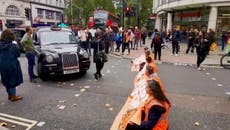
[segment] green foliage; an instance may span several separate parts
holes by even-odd
[[[135,10],[132,11],[136,12],[137,10],[135,9],[138,9],[139,6],[139,14],[140,26],[143,26],[145,24],[149,17],[152,12],[153,0],[125,0],[127,6],[134,8]],[[130,24],[129,26],[135,26],[138,24],[136,16],[132,16],[131,18],[130,16]],[[126,23],[125,21],[126,24],[127,22],[126,20],[128,19],[125,19]],[[125,24],[127,25],[127,26],[129,25]]]
[[[70,24],[72,24],[72,18],[73,20],[73,24],[81,26],[86,26],[87,21],[88,19],[92,14],[94,10],[98,9],[102,9],[107,10],[111,12],[115,13],[115,9],[113,5],[112,0],[72,0],[72,5],[70,4],[68,8],[65,11],[65,13],[67,17],[69,25]],[[72,8],[72,12],[71,14],[71,10]]]

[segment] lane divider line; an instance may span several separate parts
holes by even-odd
[[[31,120],[19,117],[6,114],[2,113],[0,113],[0,120],[1,120],[12,123],[23,126],[27,127],[27,129],[25,130],[29,130],[38,123],[36,122],[38,121],[32,120]]]

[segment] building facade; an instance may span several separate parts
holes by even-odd
[[[23,26],[27,26],[33,24],[52,24],[50,25],[56,24],[62,22],[63,18],[64,10],[67,6],[68,2],[68,0],[0,0],[0,9],[1,7],[0,14],[0,31],[7,28],[11,28]],[[30,19],[26,18],[25,11],[26,8],[29,8],[31,12]]]
[[[219,36],[222,31],[229,31],[230,29],[230,0],[154,0],[153,11],[156,15],[156,19],[155,28],[161,31],[173,30],[171,29],[174,28],[178,28],[181,30],[189,30],[190,28],[194,28],[206,30],[210,28],[216,31]]]

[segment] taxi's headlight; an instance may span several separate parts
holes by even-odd
[[[89,54],[86,52],[84,52],[83,55],[84,58],[88,59],[89,58]]]
[[[46,55],[46,61],[49,63],[53,62],[53,56],[51,55]]]
[[[80,53],[79,51],[80,55],[81,55],[85,58],[89,58],[89,55],[86,50],[82,49],[80,49]]]

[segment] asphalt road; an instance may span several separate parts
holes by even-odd
[[[83,76],[73,75],[65,77],[55,77],[48,81],[44,82],[40,80],[35,84],[29,83],[26,60],[23,56],[20,60],[23,69],[24,83],[17,90],[18,94],[23,95],[25,99],[14,103],[7,101],[7,95],[4,88],[0,84],[0,112],[41,122],[44,122],[42,126],[36,126],[31,129],[34,130],[108,130],[110,127],[116,115],[119,111],[133,87],[133,80],[136,74],[131,72],[130,71],[130,61],[125,59],[110,57],[103,70],[103,78],[98,81],[94,80],[93,74],[95,71],[95,65],[93,64],[88,72]],[[230,90],[229,76],[230,76],[229,70],[219,69],[208,69],[204,71],[197,71],[196,68],[188,66],[176,66],[172,64],[161,64],[159,67],[159,74],[164,84],[167,91],[167,94],[172,104],[172,108],[170,114],[170,130],[191,130],[195,129],[220,130],[225,130],[230,129],[230,102],[224,92]],[[109,104],[110,106],[106,108],[105,104]],[[86,92],[81,92],[85,88]],[[194,125],[198,122],[199,126]],[[17,130],[17,127],[13,129]]]

